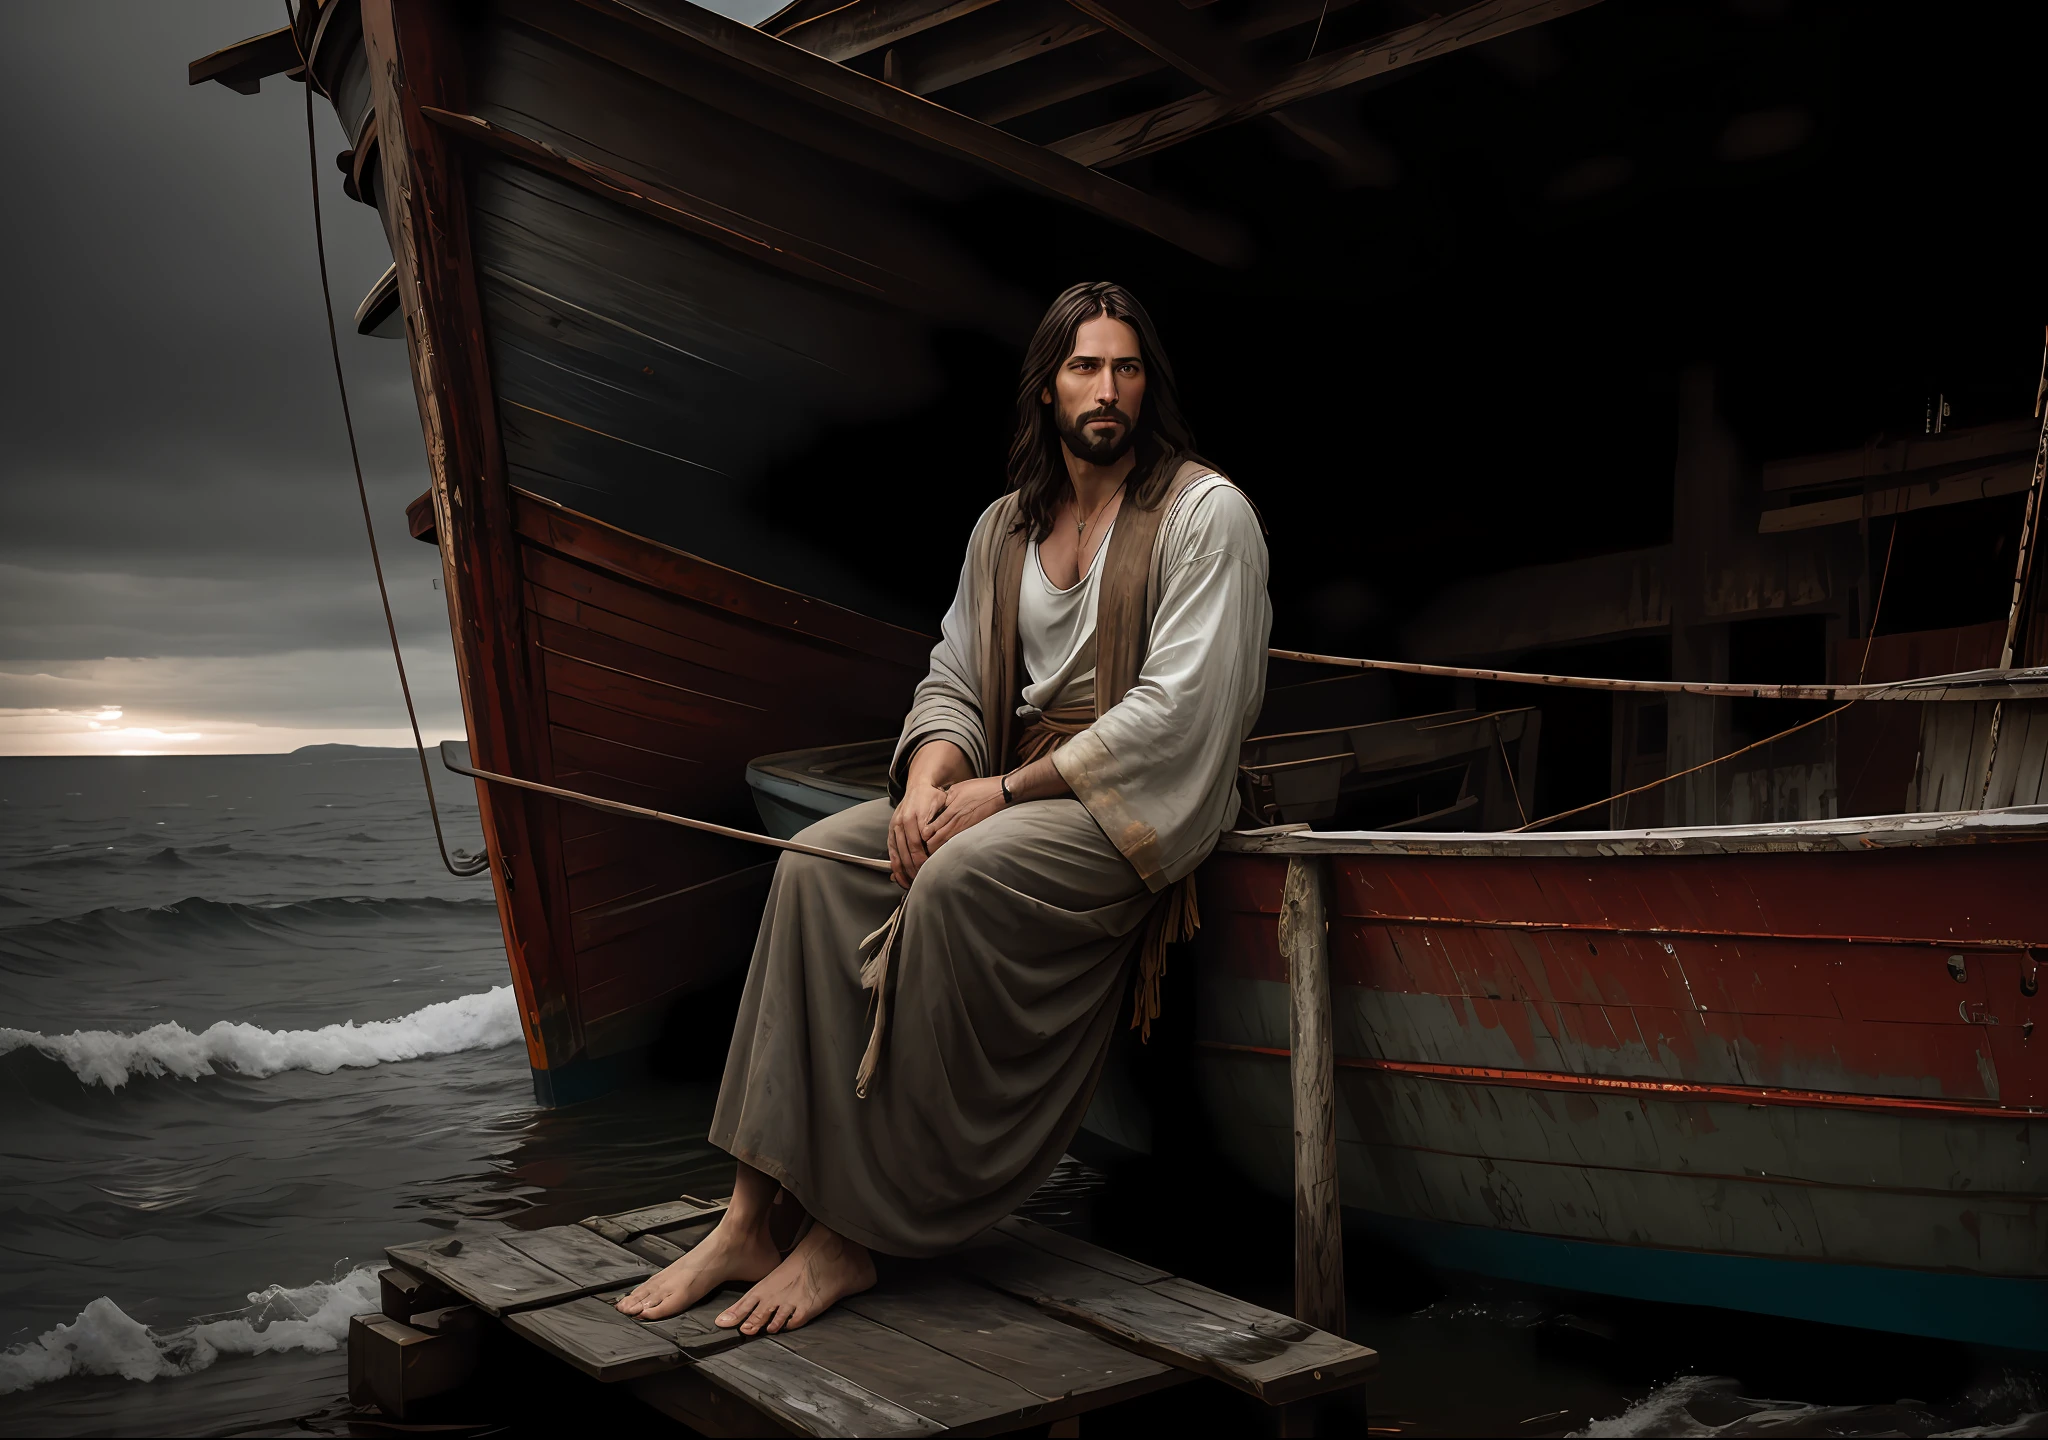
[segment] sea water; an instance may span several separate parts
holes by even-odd
[[[347,1434],[344,1343],[350,1315],[376,1308],[378,1257],[393,1242],[555,1223],[729,1185],[731,1163],[705,1144],[713,1087],[651,1081],[564,1111],[536,1110],[488,879],[450,877],[436,858],[415,757],[408,752],[319,747],[287,756],[0,759],[0,1432],[11,1434]],[[1383,1373],[1330,1420],[1382,1434],[2048,1434],[2048,1385],[2026,1359],[1669,1306],[1625,1307],[1428,1276],[1358,1247],[1352,1252],[1353,1332],[1384,1352]],[[1205,1220],[1158,1263],[1284,1306],[1287,1215],[1221,1172],[1172,1207]],[[1137,1252],[1163,1234],[1156,1201],[1070,1161],[1037,1200],[1040,1216]],[[452,848],[481,848],[473,789],[442,774],[439,794]]]

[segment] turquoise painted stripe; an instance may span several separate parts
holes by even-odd
[[[1415,1219],[1367,1215],[1366,1226],[1439,1268],[1472,1272],[1548,1287],[1776,1315],[1824,1323],[2048,1352],[2048,1281],[1712,1254],[1579,1241]]]

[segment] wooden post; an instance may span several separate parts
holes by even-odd
[[[1291,998],[1290,1025],[1295,1197],[1295,1313],[1302,1321],[1341,1336],[1345,1327],[1344,1267],[1336,1155],[1333,1024],[1329,958],[1327,870],[1321,857],[1290,856],[1282,898],[1279,931],[1280,949],[1288,964]]]

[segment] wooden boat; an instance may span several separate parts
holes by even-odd
[[[1205,353],[1219,359],[1273,301],[1216,268],[1245,257],[1270,194],[1232,195],[1274,157],[1254,146],[1166,173],[1187,202],[1100,173],[1235,121],[1276,115],[1318,155],[1362,165],[1371,150],[1302,100],[1579,9],[1592,0],[1490,0],[1260,74],[1244,47],[1354,7],[1289,0],[1232,12],[1222,44],[1191,8],[1128,1],[800,0],[756,31],[679,0],[303,0],[290,26],[194,62],[193,76],[246,90],[288,71],[326,95],[349,138],[345,187],[382,217],[394,270],[357,312],[362,331],[405,336],[433,479],[412,526],[440,549],[468,733],[479,768],[734,824],[751,818],[747,765],[793,821],[807,786],[834,806],[869,790],[854,751],[792,767],[786,752],[867,742],[894,730],[951,579],[958,538],[993,486],[940,487],[872,522],[911,457],[975,453],[1000,426],[1009,352],[1046,296],[1077,273],[1142,273],[1159,315],[1236,310]],[[1275,1006],[1274,900],[1289,851],[1325,857],[1334,878],[1345,1202],[1454,1268],[2036,1347],[2048,1345],[2048,1242],[2030,1138],[2048,1100],[2032,1038],[2036,951],[2048,945],[2042,811],[2024,804],[1979,814],[1523,837],[1421,831],[1242,837],[1209,865],[1198,962],[1202,1088],[1220,1138],[1255,1179],[1285,1188],[1285,1024]],[[491,871],[540,1100],[563,1104],[606,1087],[676,1007],[743,962],[768,869],[745,847],[480,786]],[[1984,707],[1958,707],[1943,766],[1983,769]],[[1299,609],[1315,567],[1276,571],[1276,602]],[[1295,715],[1288,734],[1386,716]],[[1494,810],[1519,789],[1467,771]],[[1056,126],[1084,98],[1092,121],[1069,135]],[[2035,798],[2041,766],[1996,797]]]

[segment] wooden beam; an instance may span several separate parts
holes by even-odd
[[[721,245],[737,253],[809,279],[874,298],[885,298],[916,309],[917,288],[907,279],[699,197],[665,188],[578,155],[560,144],[531,137],[499,122],[425,105],[421,112],[442,128],[594,194]]]
[[[777,37],[812,53],[842,63],[985,8],[997,0],[858,0],[796,23],[775,33]]]
[[[1289,858],[1281,902],[1279,948],[1288,965],[1291,1001],[1290,1042],[1294,1147],[1295,1239],[1295,1316],[1308,1324],[1341,1336],[1345,1328],[1343,1244],[1337,1168],[1333,1022],[1329,957],[1327,869],[1320,857],[1300,855]]]
[[[1008,0],[1005,5],[910,41],[899,52],[904,78],[896,82],[924,96],[1017,66],[1016,70],[947,104],[995,125],[1166,67],[1155,55],[1120,44],[1089,46],[1067,62],[1050,67],[1027,63],[1057,50],[1116,33],[1059,0],[1041,0],[1040,8],[1031,8],[1031,0]],[[1287,30],[1312,24],[1326,14],[1318,0],[1274,0],[1221,31],[1227,43],[1242,47]],[[1359,0],[1329,0],[1329,14],[1346,9]],[[1189,9],[1204,9],[1216,0],[1197,0]]]
[[[214,81],[240,93],[253,95],[260,91],[260,80],[298,68],[301,59],[297,41],[290,27],[281,27],[222,48],[188,63],[188,84],[193,85]]]
[[[1252,101],[1272,85],[1274,78],[1248,62],[1226,38],[1176,0],[1068,0],[1074,7],[1143,48],[1220,99],[1239,102]],[[1345,180],[1391,183],[1394,168],[1385,147],[1368,135],[1297,112],[1279,112],[1273,118],[1317,153]]]
[[[2033,465],[2030,459],[2020,458],[1968,470],[1936,480],[1867,490],[1826,500],[1762,510],[1757,531],[1766,534],[1862,521],[1928,508],[2024,492],[2030,487]]]
[[[746,74],[804,102],[930,152],[949,156],[1024,188],[1056,198],[1147,233],[1219,265],[1237,265],[1248,258],[1248,239],[1234,222],[1202,214],[1099,175],[1059,155],[682,0],[582,0],[588,8],[623,19],[687,51]]]
[[[1047,148],[1091,168],[1119,164],[1161,151],[1214,129],[1239,122],[1584,9],[1599,0],[1486,0],[1453,14],[1420,22],[1367,42],[1312,59],[1287,71],[1276,83],[1251,98],[1233,99],[1213,94],[1190,97],[1068,137]]]
[[[1762,490],[1773,492],[1951,467],[2002,457],[2024,457],[2030,466],[2038,438],[2037,422],[2028,417],[2015,420],[1949,430],[1939,435],[1910,435],[1901,439],[1873,442],[1855,450],[1764,462],[1761,475]]]

